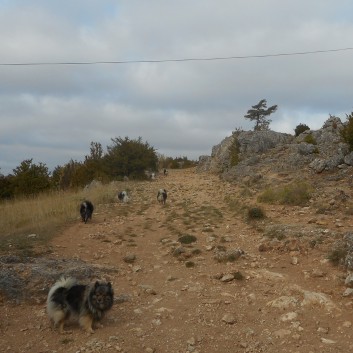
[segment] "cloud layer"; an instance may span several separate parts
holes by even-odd
[[[35,162],[46,163],[50,169],[74,159],[80,160],[88,153],[90,141],[101,142],[104,147],[110,144],[110,139],[118,136],[136,138],[140,136],[162,154],[169,156],[187,156],[194,159],[203,154],[210,154],[212,147],[236,128],[252,129],[253,124],[243,118],[247,110],[265,97],[269,105],[278,104],[278,111],[271,116],[273,130],[292,133],[299,123],[305,123],[314,129],[320,128],[331,113],[344,119],[353,109],[351,97],[353,82],[351,66],[353,50],[344,51],[303,55],[225,60],[79,65],[39,65],[19,66],[0,65],[0,172],[8,174],[25,159],[33,158]],[[259,1],[204,0],[167,2],[159,0],[145,2],[130,0],[101,2],[97,0],[48,2],[49,1],[0,1],[0,64],[33,63],[67,63],[113,61],[165,60],[189,58],[212,58],[302,52],[353,47],[353,25],[350,15],[353,9],[351,1],[308,1],[285,2],[278,0]]]

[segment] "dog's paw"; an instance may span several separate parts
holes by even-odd
[[[66,334],[71,334],[74,332],[71,330],[61,330],[60,333],[61,334],[65,335]]]
[[[88,335],[94,334],[96,332],[91,328],[89,329],[86,330],[86,331]]]

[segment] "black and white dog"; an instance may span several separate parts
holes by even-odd
[[[89,201],[87,200],[83,202],[82,201],[80,208],[80,214],[83,222],[86,223],[87,223],[88,219],[92,219],[92,216],[94,208],[93,204]]]
[[[118,193],[118,199],[123,202],[125,203],[129,202],[129,198],[127,193],[126,191],[122,191]]]
[[[157,199],[159,203],[165,204],[166,202],[167,197],[167,193],[166,189],[159,189],[158,193],[157,194]]]

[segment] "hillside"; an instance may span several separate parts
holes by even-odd
[[[197,172],[193,169],[171,171],[167,177],[160,175],[155,181],[136,183],[127,181],[117,185],[117,190],[128,189],[132,198],[128,204],[118,203],[97,205],[92,221],[85,224],[77,220],[54,238],[49,245],[48,254],[38,259],[20,259],[9,254],[0,258],[2,281],[14,277],[22,286],[1,286],[0,351],[13,353],[96,352],[180,352],[209,353],[232,352],[348,352],[352,350],[353,298],[346,265],[334,266],[327,258],[338,245],[352,241],[351,166],[333,171],[328,170],[318,174],[310,171],[263,169],[257,180],[248,175],[241,179],[220,178],[215,174],[208,172]],[[51,327],[45,312],[45,300],[48,289],[61,273],[73,274],[83,280],[99,277],[112,281],[116,298],[115,304],[94,334],[88,335],[73,323],[69,328],[73,333],[61,335]],[[310,201],[304,206],[258,203],[257,198],[265,189],[296,181],[299,176],[313,186]],[[247,209],[260,205],[267,216],[263,219],[247,220]],[[162,187],[168,190],[168,198],[165,207],[156,201],[157,190]],[[193,235],[197,240],[190,244],[181,244],[180,235]]]

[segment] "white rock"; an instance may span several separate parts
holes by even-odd
[[[280,320],[280,321],[284,322],[288,321],[292,321],[297,318],[298,314],[295,312],[288,312],[288,313],[281,315]]]
[[[228,324],[234,324],[236,321],[235,317],[232,314],[228,313],[226,314],[222,317],[222,321]]]
[[[335,344],[336,342],[337,341],[329,340],[331,339],[321,338],[321,342],[327,344]]]

